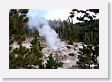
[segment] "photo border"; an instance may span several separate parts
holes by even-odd
[[[0,3],[1,6],[0,9],[1,10],[0,17],[1,26],[0,35],[1,40],[0,41],[0,76],[3,78],[108,78],[108,4],[106,0],[83,0],[49,0],[43,1],[45,0],[35,1],[30,0],[26,1],[13,0],[9,1],[5,0]],[[99,69],[9,69],[9,9],[56,9],[54,8],[59,9],[57,8],[66,9],[73,9],[71,8],[80,9],[99,9]],[[7,1],[7,5],[6,3]]]

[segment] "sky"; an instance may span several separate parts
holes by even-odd
[[[35,16],[39,17],[43,17],[48,20],[52,20],[57,19],[55,20],[61,19],[59,20],[64,20],[68,19],[69,15],[70,17],[70,11],[73,9],[30,9],[28,13],[28,16],[36,17]],[[74,18],[74,23],[78,22],[78,20]]]
[[[28,16],[37,17],[42,17],[48,20],[52,20],[57,19],[55,20],[61,19],[59,20],[64,20],[68,19],[68,18],[70,15],[70,13],[72,9],[30,9],[28,13]],[[78,21],[74,16],[73,23],[76,23],[81,21]],[[83,14],[80,13],[76,16],[81,16],[82,15],[83,17]],[[91,15],[93,14],[92,12]]]
[[[44,9],[46,10],[42,9],[33,9],[29,10],[29,11],[28,15],[33,16],[43,17],[47,19],[52,19],[50,20],[59,19],[63,20],[67,19],[70,14],[68,13],[72,10],[70,9]]]

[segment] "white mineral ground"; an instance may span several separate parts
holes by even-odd
[[[58,67],[58,69],[75,69],[77,65],[76,63],[78,60],[77,56],[81,54],[77,53],[79,52],[79,48],[82,48],[83,50],[82,42],[78,42],[77,44],[77,42],[73,42],[73,45],[67,45],[69,44],[65,41],[62,42],[65,44],[65,47],[62,48],[52,49],[49,47],[48,46],[48,45],[45,40],[40,40],[40,44],[44,47],[42,50],[43,56],[43,60],[44,60],[43,64],[47,63],[48,57],[51,53],[53,57],[53,58],[59,62],[62,62],[63,64],[63,66],[62,67]],[[23,46],[30,49],[31,47],[31,40],[33,39],[28,39],[30,38],[26,39],[27,40],[23,41],[22,46]],[[12,50],[16,48],[19,48],[19,44],[18,46],[17,42],[15,42],[11,45],[13,49]],[[38,66],[34,66],[32,67],[38,68]],[[15,58],[16,57],[19,55],[15,54]],[[94,67],[94,65],[91,65],[91,67]],[[88,45],[83,45],[86,46]]]
[[[73,42],[73,45],[68,45],[67,42],[63,42],[65,43],[65,47],[56,49],[57,50],[53,49],[50,49],[45,41],[41,41],[41,45],[45,48],[42,49],[43,56],[44,54],[43,61],[44,59],[44,64],[47,62],[48,58],[49,55],[52,54],[53,58],[57,60],[58,62],[62,62],[63,64],[63,66],[62,67],[58,67],[58,69],[65,69],[76,68],[77,64],[76,63],[78,60],[78,58],[77,58],[79,54],[78,55],[79,49],[79,48],[83,48],[81,41],[80,43]]]

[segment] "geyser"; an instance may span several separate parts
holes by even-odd
[[[65,46],[64,42],[61,41],[58,35],[53,28],[52,29],[48,23],[48,22],[45,18],[41,17],[38,17],[37,16],[33,17],[29,17],[29,23],[28,24],[30,28],[34,27],[38,30],[39,34],[41,37],[45,37],[47,43],[50,49],[52,49],[57,50],[58,48],[58,50],[61,49],[65,48]]]

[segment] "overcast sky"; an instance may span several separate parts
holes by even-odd
[[[31,11],[30,9],[28,15],[32,16],[45,17],[47,19],[51,19],[52,20],[57,19],[61,19],[62,20],[67,19],[70,14],[68,13],[72,10],[68,9],[46,9],[48,10],[40,9],[32,9]]]
[[[54,19],[58,20],[59,19],[64,20],[68,19],[69,16],[72,9],[30,9],[28,13],[28,16],[37,17],[43,17],[48,20],[54,20]],[[74,16],[73,22],[75,23],[79,22]],[[82,15],[83,17],[83,14],[79,13],[78,12],[77,16],[81,16]],[[90,13],[91,15],[95,13]],[[99,18],[98,15],[97,18]]]
[[[34,16],[41,17],[45,17],[43,18],[50,20],[48,19],[52,20],[56,19],[57,21],[59,19],[64,20],[68,19],[69,14],[70,16],[70,11],[73,9],[32,9],[30,10],[29,11],[28,16],[31,16],[36,17]],[[74,18],[74,23],[78,22],[78,20]]]

